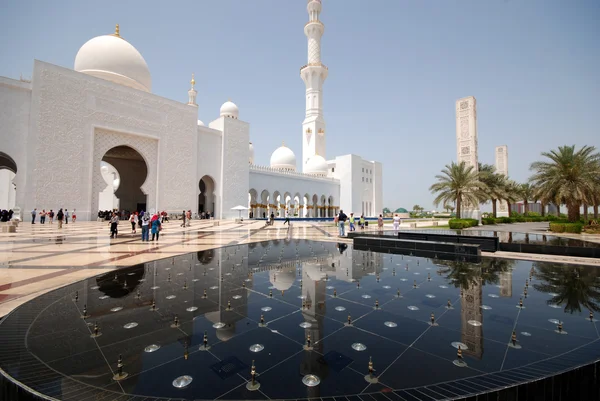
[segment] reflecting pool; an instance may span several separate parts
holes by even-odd
[[[352,245],[296,240],[229,246],[124,268],[53,291],[26,303],[4,319],[0,326],[0,368],[12,379],[41,394],[63,400],[120,399],[283,399],[396,393],[406,399],[415,389],[433,399],[475,394],[557,373],[599,359],[600,349],[596,314],[600,309],[600,273],[596,268],[579,266],[485,258],[477,264],[353,250]]]

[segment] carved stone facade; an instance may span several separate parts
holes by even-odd
[[[477,127],[476,104],[476,99],[472,96],[456,100],[456,130],[457,152],[457,163],[464,162],[478,171],[478,146]],[[461,213],[461,217],[466,218],[479,218],[479,205],[471,205],[463,201]]]
[[[508,151],[506,145],[504,145],[495,147],[495,166],[497,173],[508,177]],[[500,200],[502,201],[498,201],[497,217],[509,217],[509,212],[508,205],[506,201]]]
[[[87,220],[97,215],[98,195],[101,177],[99,161],[107,150],[120,144],[130,146],[140,152],[148,165],[148,177],[142,189],[148,196],[148,206],[163,210],[174,211],[192,208],[195,203],[195,174],[182,174],[184,171],[196,171],[197,135],[197,110],[184,104],[36,60],[33,75],[29,132],[19,134],[27,136],[27,162],[25,170],[29,173],[19,204],[26,210],[37,208],[56,209],[60,208],[77,209],[78,217]],[[156,191],[157,183],[161,184],[161,191]]]

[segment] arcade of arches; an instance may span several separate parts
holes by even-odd
[[[320,195],[307,193],[303,195],[295,193],[275,191],[271,194],[267,189],[260,192],[254,189],[250,189],[248,199],[248,217],[253,218],[263,218],[268,217],[272,212],[277,217],[284,217],[287,210],[289,217],[312,218],[333,218],[339,211],[339,206],[335,205],[333,196]]]
[[[16,186],[14,181],[17,171],[17,166],[14,160],[8,155],[0,151],[0,210],[7,210],[15,208],[16,196]]]

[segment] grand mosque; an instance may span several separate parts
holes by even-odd
[[[0,78],[0,209],[14,209],[26,215],[34,208],[76,208],[78,219],[95,219],[98,211],[110,209],[179,212],[184,209],[212,213],[215,218],[237,218],[236,206],[246,206],[254,217],[275,214],[303,217],[331,217],[340,209],[372,217],[382,212],[382,164],[352,154],[327,158],[326,146],[327,130],[323,112],[323,86],[329,70],[321,61],[321,39],[325,26],[320,20],[322,0],[309,0],[307,6],[309,20],[303,29],[308,41],[308,62],[299,71],[305,85],[306,109],[302,129],[302,155],[299,165],[294,152],[283,144],[272,153],[269,167],[255,164],[249,124],[240,118],[243,114],[235,103],[228,101],[221,106],[219,116],[207,124],[199,120],[194,77],[191,79],[187,102],[166,99],[152,93],[152,80],[149,67],[137,49],[120,35],[118,24],[114,34],[99,36],[87,41],[76,54],[73,70],[35,59],[31,80]]]

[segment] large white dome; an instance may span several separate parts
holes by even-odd
[[[282,144],[282,146],[276,149],[272,154],[270,160],[270,167],[275,169],[296,171],[296,159],[295,155],[291,149]]]
[[[250,142],[249,145],[249,164],[254,164],[254,148],[252,142]]]
[[[326,176],[328,171],[328,165],[326,160],[322,156],[318,155],[314,155],[309,158],[304,169],[304,173],[312,175],[322,176]]]
[[[239,114],[239,110],[237,106],[232,102],[228,100],[228,101],[223,104],[220,109],[220,116],[228,117],[231,118],[238,119]]]
[[[113,35],[106,35],[95,37],[84,44],[79,50],[75,59],[74,70],[119,84],[148,92],[151,92],[151,76],[145,60],[135,47],[119,36],[117,27],[117,32]]]

